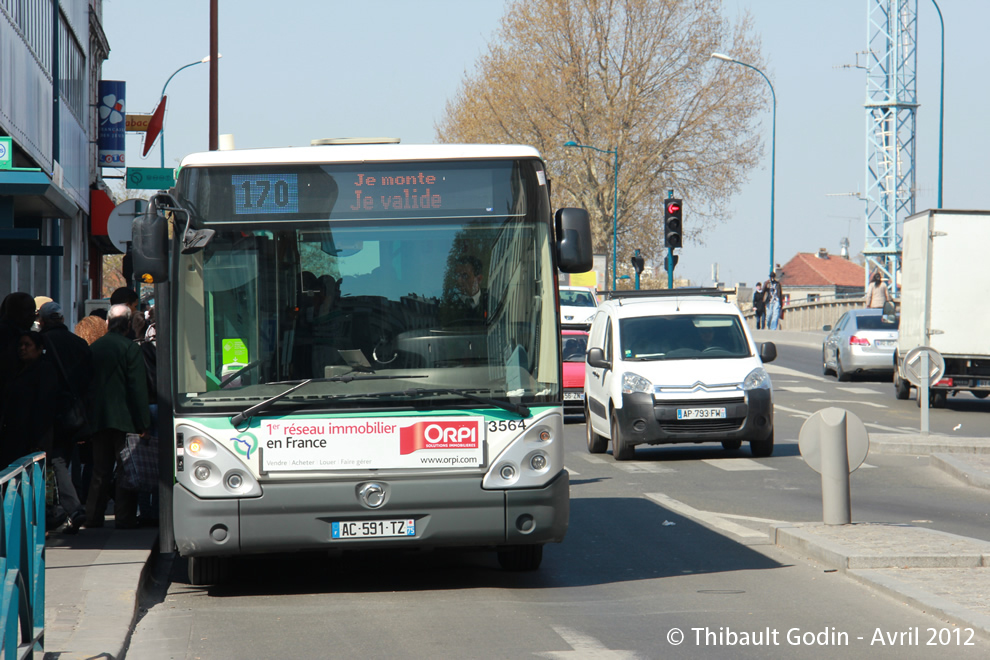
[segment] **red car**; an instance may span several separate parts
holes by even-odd
[[[588,332],[580,330],[563,330],[561,340],[561,350],[563,362],[563,406],[565,415],[579,415],[584,416],[584,395],[585,361],[587,348]]]

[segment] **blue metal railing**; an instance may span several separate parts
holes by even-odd
[[[44,651],[45,571],[46,456],[42,451],[21,458],[0,472],[0,493],[2,497],[3,515],[0,532],[0,576],[2,583],[0,594],[0,654],[3,660],[18,660],[29,657],[35,651]]]

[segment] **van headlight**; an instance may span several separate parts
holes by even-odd
[[[749,373],[743,382],[743,389],[747,391],[758,389],[771,389],[771,380],[769,375],[763,367],[758,367]]]
[[[652,394],[654,389],[652,383],[647,379],[637,374],[630,372],[625,372],[622,376],[622,393],[627,394],[640,392]]]

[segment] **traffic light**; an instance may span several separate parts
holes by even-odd
[[[645,265],[645,259],[637,254],[631,258],[631,262],[637,274],[641,274],[643,272]]]
[[[664,257],[664,270],[667,271],[672,270],[669,263],[670,255]],[[673,266],[676,266],[678,261],[679,257],[678,255],[673,255]]]
[[[665,200],[664,215],[664,245],[669,248],[678,248],[682,247],[682,200],[670,198]]]

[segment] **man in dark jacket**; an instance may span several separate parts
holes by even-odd
[[[131,311],[125,304],[112,305],[108,314],[108,333],[92,344],[95,374],[91,390],[93,395],[91,410],[90,426],[94,432],[91,438],[93,469],[92,478],[86,504],[86,527],[103,527],[114,465],[124,447],[127,433],[141,433],[150,427],[150,418],[145,365],[140,346],[125,336],[130,327]],[[115,527],[121,529],[137,526],[137,493],[124,488],[123,479],[118,478],[114,497],[115,509]]]
[[[54,301],[42,305],[38,313],[42,337],[45,343],[49,359],[56,368],[58,375],[58,390],[65,394],[57,400],[64,402],[83,396],[89,389],[93,376],[93,357],[89,344],[82,338],[69,331],[65,324],[61,306]],[[60,504],[68,516],[64,532],[75,533],[84,520],[85,510],[77,495],[67,466],[81,429],[65,429],[59,425],[56,409],[56,415],[52,448],[43,448],[48,454],[55,474]]]

